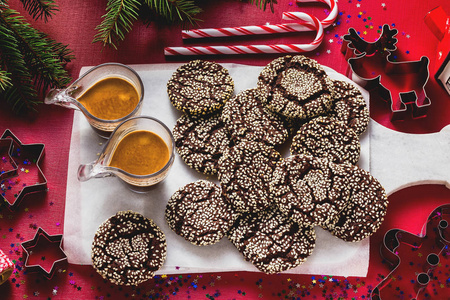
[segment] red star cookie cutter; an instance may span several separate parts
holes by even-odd
[[[24,265],[28,272],[38,272],[44,275],[46,278],[51,279],[57,268],[62,268],[67,262],[67,256],[62,248],[62,245],[63,234],[55,235],[48,235],[40,226],[37,230],[33,239],[22,243],[21,245],[24,251],[23,253],[26,257]]]
[[[39,166],[39,162],[44,154],[44,144],[23,144],[11,131],[7,129],[0,138],[0,145],[6,145],[10,142],[9,156],[11,160],[10,164],[14,166],[15,170],[11,172],[11,169],[0,177],[0,196],[8,205],[11,210],[15,209],[21,201],[27,194],[47,190],[47,181],[42,171]],[[2,157],[5,157],[6,164],[8,163],[8,159],[0,150],[1,158],[0,165],[4,162]]]
[[[11,156],[12,148],[13,141],[9,139],[0,139],[0,181],[4,179],[5,178],[17,175],[17,166]]]
[[[360,37],[354,28],[350,28],[348,32],[344,37],[344,42],[341,50],[345,55],[353,75],[352,79],[359,84],[369,90],[376,90],[382,99],[391,104],[391,121],[404,120],[411,112],[413,118],[419,118],[426,117],[431,102],[426,93],[425,88],[429,78],[429,58],[423,55],[419,61],[411,61],[395,62],[390,59],[391,54],[397,49],[395,45],[398,41],[394,36],[398,33],[397,29],[390,29],[389,25],[385,24],[379,39],[372,43],[367,42]]]
[[[442,263],[450,258],[450,251],[449,247],[450,243],[450,204],[446,204],[436,208],[429,216],[424,226],[423,233],[419,235],[415,235],[399,229],[391,229],[385,234],[381,250],[381,254],[387,262],[393,265],[393,269],[374,289],[371,295],[371,299],[375,300],[388,299],[419,299],[419,295],[429,292],[431,295],[433,292],[427,291],[427,287],[434,281],[434,286],[448,285],[448,263]],[[447,268],[443,267],[447,264]]]

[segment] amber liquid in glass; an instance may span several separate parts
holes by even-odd
[[[139,130],[127,134],[119,143],[112,156],[109,166],[118,168],[135,175],[148,175],[156,172],[162,169],[166,165],[169,160],[169,148],[160,136],[152,132],[144,130]]]
[[[124,79],[117,77],[111,77],[98,81],[89,88],[80,96],[76,99],[94,116],[103,120],[114,120],[122,118],[133,112],[139,102],[139,95],[135,87],[131,83]]]

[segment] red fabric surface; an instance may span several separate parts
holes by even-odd
[[[113,286],[105,281],[89,266],[64,265],[49,281],[39,274],[27,273],[23,268],[21,242],[32,239],[37,227],[41,227],[51,235],[63,233],[64,207],[66,191],[67,164],[73,112],[56,106],[39,106],[39,113],[33,116],[15,116],[2,101],[0,105],[0,134],[8,128],[24,143],[45,143],[45,155],[40,164],[48,181],[48,191],[26,196],[16,211],[10,211],[4,206],[0,208],[0,247],[10,258],[15,260],[19,268],[9,281],[0,286],[0,299],[49,298],[60,299],[187,298],[196,299],[210,297],[218,299],[293,298],[309,299],[334,298],[367,299],[369,293],[390,270],[382,261],[378,250],[384,233],[391,228],[399,228],[418,233],[430,212],[438,205],[450,202],[450,192],[445,186],[429,185],[410,188],[400,191],[389,197],[391,203],[383,226],[371,239],[371,252],[369,274],[366,278],[351,278],[333,277],[330,281],[329,274],[305,275],[267,275],[241,272],[227,273],[171,275],[156,278],[137,288]],[[326,29],[323,43],[315,52],[305,54],[344,74],[347,69],[347,63],[341,52],[341,37],[353,26],[367,41],[373,41],[379,36],[378,27],[388,23],[399,30],[397,48],[398,61],[417,60],[424,55],[430,58],[430,79],[425,88],[432,102],[427,117],[419,120],[408,119],[400,122],[390,122],[389,104],[377,99],[376,95],[372,95],[371,108],[372,117],[383,125],[400,131],[416,133],[436,132],[450,122],[450,98],[433,78],[438,41],[424,24],[423,19],[428,11],[439,5],[450,15],[450,4],[448,0],[425,1],[389,0],[383,1],[352,0],[339,2],[338,25]],[[61,10],[46,24],[40,21],[33,21],[25,15],[30,22],[60,42],[68,44],[76,58],[68,67],[72,77],[76,78],[82,66],[114,61],[126,64],[181,62],[193,59],[193,57],[164,57],[163,48],[167,46],[236,44],[307,43],[314,38],[314,33],[284,34],[261,37],[244,37],[213,39],[182,42],[179,26],[170,26],[160,23],[147,26],[137,22],[117,51],[91,43],[108,1],[79,0],[75,1],[57,1]],[[201,27],[238,26],[281,22],[281,12],[301,10],[323,18],[327,15],[325,5],[316,3],[302,4],[300,8],[290,1],[279,1],[273,14],[269,11],[264,12],[244,1],[199,1],[204,11],[200,16],[203,20]],[[264,65],[280,55],[237,55],[202,57],[219,62],[232,62],[255,65]],[[444,280],[443,285],[430,286],[426,299],[448,299],[450,284]],[[12,7],[20,9],[20,1],[10,1]],[[444,277],[448,275],[448,260],[444,265]]]

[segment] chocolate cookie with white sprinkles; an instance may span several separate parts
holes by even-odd
[[[294,268],[306,261],[307,257],[311,255],[314,249],[316,236],[313,227],[297,223],[291,220],[284,215],[275,207],[271,207],[265,210],[255,213],[250,213],[244,214],[237,218],[227,235],[228,238],[244,256],[246,260],[251,262],[256,268],[265,273],[270,274],[278,273],[286,270]]]
[[[359,136],[366,131],[370,120],[369,110],[360,90],[355,86],[349,82],[338,80],[333,80],[334,97],[332,110],[328,114],[343,122],[355,132]]]
[[[188,241],[195,245],[202,246],[214,244],[220,240],[229,229],[238,215],[232,211],[231,207],[225,200],[220,187],[211,181],[203,180],[199,180],[188,184],[176,191],[171,197],[166,207],[165,214],[166,221],[171,229],[177,234],[183,237]]]
[[[388,207],[388,201],[385,190],[377,179],[373,177],[370,173],[356,166],[351,166],[353,169],[351,173],[349,185],[351,192],[350,196],[344,209],[339,214],[339,218],[333,223],[329,224],[328,229],[333,235],[343,240],[351,242],[359,241],[370,236],[378,230],[382,223]]]
[[[180,156],[188,166],[202,173],[212,175],[216,174],[218,169],[218,160],[227,149],[232,146],[231,138],[219,115],[215,115],[203,118],[192,118],[186,115],[182,115],[178,120],[172,131],[175,143],[175,147]]]
[[[319,63],[313,59],[300,55],[293,56],[287,55],[276,59],[271,62],[263,69],[258,78],[257,88],[260,92],[262,101],[269,109],[286,117],[292,119],[308,119],[319,115],[326,114],[331,108],[334,95],[333,82]]]
[[[289,122],[277,114],[269,110],[261,101],[257,89],[248,89],[241,92],[227,101],[222,111],[221,118],[232,137],[235,142],[247,140],[266,143],[271,146],[275,146],[283,144],[289,136],[290,132],[290,126]]]
[[[265,144],[257,142],[244,141],[239,143],[227,151],[219,160],[219,167],[218,176],[224,194],[234,209],[240,213],[249,212],[256,212],[265,209],[271,205],[273,201],[270,197],[269,190],[269,184],[272,179],[272,174],[275,169],[277,162],[282,159],[281,154],[271,147]]]
[[[324,158],[320,158],[304,155],[295,155],[284,159],[278,163],[277,167],[273,175],[273,179],[270,184],[270,191],[275,202],[282,213],[297,223],[312,226],[319,226],[328,229],[330,225],[336,223],[341,211],[345,208],[351,192],[349,184],[349,176],[353,170],[352,165],[344,164],[335,164]]]
[[[202,116],[211,114],[220,110],[228,99],[231,97],[234,90],[234,83],[227,69],[217,63],[203,60],[194,60],[179,67],[173,74],[167,84],[167,91],[171,102],[175,108],[183,112],[192,116]]]
[[[294,137],[291,144],[290,150],[291,154],[302,154],[328,158],[331,161],[337,163],[344,163],[357,164],[360,154],[361,148],[358,135],[350,128],[346,124],[328,116],[319,116],[302,125]]]
[[[91,256],[94,269],[104,278],[117,285],[129,285],[136,286],[145,281],[153,277],[155,272],[160,269],[166,258],[167,247],[165,235],[153,220],[149,219],[138,213],[130,211],[120,211],[100,225],[94,237]]]

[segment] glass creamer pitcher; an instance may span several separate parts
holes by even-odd
[[[107,138],[116,127],[120,123],[129,118],[139,115],[141,110],[144,93],[144,87],[141,79],[137,73],[131,68],[125,65],[118,63],[105,63],[92,68],[89,70],[65,89],[52,89],[47,95],[44,102],[47,104],[53,104],[80,110],[84,115],[91,126],[100,136]],[[109,80],[115,80],[134,88],[137,94],[131,107],[126,110],[123,115],[118,116],[118,112],[115,112],[112,118],[101,117],[101,116],[88,109],[87,105],[78,101],[88,93],[92,93],[92,88],[97,85],[102,84],[103,91],[109,92],[114,97],[118,97],[117,93],[113,89],[107,90],[109,88],[103,83]],[[115,110],[115,107],[106,107],[103,109]],[[129,100],[120,99],[125,103]],[[106,93],[102,93],[104,97],[107,97]],[[97,92],[101,93],[101,89]]]
[[[174,150],[175,148],[173,136],[169,128],[163,123],[157,119],[147,116],[140,116],[131,118],[121,123],[112,133],[97,161],[87,164],[80,164],[78,171],[78,180],[85,181],[94,178],[99,178],[115,176],[127,183],[130,189],[137,192],[147,192],[149,187],[165,179],[174,161]],[[128,149],[121,148],[121,142],[134,134],[139,134],[143,132],[149,132],[157,136],[164,142],[167,147],[167,162],[164,161],[160,169],[150,174],[145,174],[137,175],[125,170],[126,167],[121,168],[116,166],[112,166],[111,163],[118,151],[133,151],[143,145],[130,145]],[[130,154],[131,160],[130,165],[144,165],[148,161],[142,161],[146,155],[141,156],[136,152]],[[144,150],[148,152],[152,149],[149,145],[144,145]]]

